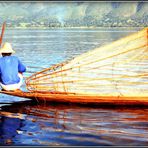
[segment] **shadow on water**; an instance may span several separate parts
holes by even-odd
[[[112,107],[97,106],[93,106],[70,104],[49,103],[49,102],[44,103],[40,103],[33,101],[25,101],[14,103],[9,106],[3,106],[1,111],[0,126],[0,145],[30,145],[34,146],[38,145],[63,146],[69,145],[74,146],[105,146],[114,145],[118,146],[123,145],[147,145],[148,123],[148,108],[144,108],[136,107],[129,108],[124,106],[120,107]]]

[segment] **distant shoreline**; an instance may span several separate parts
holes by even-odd
[[[109,27],[105,26],[106,27],[103,26],[101,27],[7,27],[7,29],[46,29],[44,30],[51,29],[94,29],[109,28],[147,28],[144,26],[135,26],[137,27],[133,26],[124,26],[120,27],[122,26],[118,27],[120,26],[113,27]]]

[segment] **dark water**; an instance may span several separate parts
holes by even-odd
[[[148,108],[140,107],[115,107],[110,108],[99,106],[84,106],[69,104],[40,103],[34,102],[28,99],[16,97],[0,94],[0,145],[30,145],[37,146],[35,145],[60,146],[111,146],[148,146]],[[102,28],[98,29],[68,29],[46,30],[18,30],[20,29],[11,30],[7,29],[5,33],[4,41],[11,42],[16,53],[27,67],[27,71],[23,77],[27,77],[33,73],[44,68],[49,67],[53,64],[59,63],[72,58],[82,53],[99,46],[110,42],[119,38],[141,29],[139,28]],[[24,85],[21,89],[25,89]]]

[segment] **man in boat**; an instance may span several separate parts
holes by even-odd
[[[0,85],[2,88],[2,90],[11,91],[19,90],[23,82],[23,75],[22,75],[26,70],[26,66],[22,64],[22,63],[19,59],[19,58],[15,56],[11,56],[12,53],[16,53],[15,52],[12,48],[11,44],[7,42],[5,42],[0,50],[0,52],[2,55],[2,57],[0,59]]]

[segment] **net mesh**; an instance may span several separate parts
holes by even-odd
[[[38,92],[66,93],[67,94],[73,93],[76,94],[104,96],[148,96],[148,51],[148,27],[142,30],[120,39],[107,45],[102,46],[94,49],[82,54],[70,61],[66,61],[65,63],[58,64],[51,67],[38,72],[26,79],[26,86],[29,91]]]

